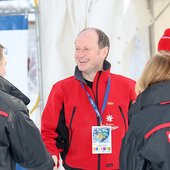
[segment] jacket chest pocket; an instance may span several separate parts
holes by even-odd
[[[107,107],[102,116],[103,120],[103,123],[104,125],[108,125],[112,127],[112,130],[116,132],[117,131],[122,134],[123,137],[128,128],[128,124],[127,109],[128,105],[127,107],[122,105],[113,105],[111,106],[107,106]]]
[[[76,129],[77,132],[77,127],[79,130],[82,126],[83,129],[89,127],[90,125],[92,126],[98,123],[97,122],[96,114],[92,107],[88,105],[85,105],[81,106],[74,106],[65,108],[66,122],[66,123],[69,128],[72,127],[72,129]]]

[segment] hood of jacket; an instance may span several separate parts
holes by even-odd
[[[169,122],[170,120],[169,112],[170,110],[169,106],[170,102],[170,81],[165,81],[163,82],[157,83],[151,86],[144,91],[138,96],[136,101],[132,106],[130,109],[129,113],[130,117],[130,127],[128,128],[132,128],[134,133],[139,134],[142,136],[152,129],[153,128],[160,124],[163,124]]]
[[[132,106],[129,112],[130,118],[136,114],[140,111],[152,105],[168,102],[170,101],[170,81],[163,81],[165,82],[160,82],[153,85],[149,87],[140,94],[138,96],[136,101]]]
[[[11,83],[7,80],[1,76],[0,77],[0,90],[1,90],[5,93],[9,94],[23,101],[25,105],[28,105],[30,103],[30,99],[25,95],[17,88]]]

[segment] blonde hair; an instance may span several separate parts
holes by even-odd
[[[159,53],[167,57],[170,57],[170,51],[164,50],[159,50]]]
[[[146,64],[142,74],[136,84],[135,90],[137,94],[141,93],[144,90],[150,86],[156,83],[164,81],[170,80],[170,57],[165,56],[160,54],[157,54],[151,58]]]

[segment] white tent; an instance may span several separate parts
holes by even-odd
[[[28,89],[24,89],[28,94],[31,99],[30,109],[33,112],[32,117],[40,127],[40,122],[41,114],[51,88],[55,82],[68,76],[73,74],[75,65],[74,58],[74,40],[79,31],[86,27],[97,27],[106,32],[110,39],[111,43],[111,50],[108,59],[112,65],[112,71],[115,73],[122,74],[136,80],[148,58],[156,52],[157,47],[157,43],[165,28],[170,27],[169,17],[170,15],[170,0],[80,0],[45,0],[41,1],[35,0],[2,0],[0,3],[0,14],[5,15],[28,14],[30,23],[28,41],[29,39],[28,47],[29,55],[34,60],[31,62],[32,66],[28,75],[32,76],[37,82],[35,83],[28,78],[29,86],[32,90],[31,94]],[[13,73],[13,69],[9,69],[8,74]],[[26,77],[20,77],[21,81]],[[19,88],[23,88],[22,84]],[[35,71],[37,72],[35,76]],[[17,82],[18,77],[16,77]]]
[[[55,82],[73,74],[75,65],[74,58],[74,40],[79,31],[86,27],[97,27],[103,30],[109,36],[111,43],[111,50],[108,59],[112,65],[112,72],[124,75],[132,78],[136,80],[140,74],[146,62],[157,50],[157,44],[160,37],[165,29],[170,26],[170,0],[49,0],[21,0],[0,0],[0,15],[25,14],[34,14],[34,17],[30,21],[32,30],[32,25],[34,28],[34,34],[30,33],[34,42],[29,43],[28,49],[33,59],[34,64],[30,74],[35,77],[34,73],[35,69],[38,73],[37,74],[38,83],[32,83],[31,86],[34,90],[30,93],[27,88],[26,90],[31,98],[32,103],[30,107],[33,112],[31,115],[36,124],[40,127],[41,114],[51,88]],[[19,77],[20,81],[25,80],[25,77]],[[13,70],[9,68],[9,72],[13,73]],[[16,75],[16,81],[19,79]]]
[[[75,64],[74,59],[74,40],[79,31],[86,27],[98,27],[105,31],[110,38],[111,44],[111,51],[108,59],[111,63],[113,72],[125,75],[134,79],[136,79],[140,73],[143,66],[151,55],[150,52],[155,51],[155,47],[157,43],[158,39],[170,22],[165,21],[170,19],[168,18],[169,10],[169,0],[159,0],[155,1],[151,0],[101,0],[57,0],[50,0],[52,1],[43,0],[40,4],[39,8],[40,10],[40,23],[41,45],[42,72],[44,101],[45,103],[49,92],[49,90],[54,83],[59,80],[73,74]],[[157,16],[162,15],[161,24]],[[155,27],[156,24],[160,25]]]
[[[30,23],[29,31],[31,32],[28,38],[29,41],[28,46],[29,55],[32,56],[34,64],[30,74],[35,77],[34,72],[37,71],[36,79],[38,79],[36,84],[31,82],[31,86],[37,86],[31,94],[28,89],[24,89],[27,93],[35,96],[31,98],[32,103],[30,107],[33,112],[37,112],[37,107],[40,114],[36,113],[40,122],[41,113],[51,88],[55,82],[68,76],[73,74],[75,64],[74,59],[74,40],[79,31],[86,27],[98,27],[105,31],[109,37],[111,42],[111,50],[108,59],[111,63],[113,72],[137,79],[142,69],[148,58],[156,52],[157,48],[157,43],[165,28],[170,27],[169,17],[170,15],[170,0],[80,0],[45,0],[41,1],[35,0],[0,0],[0,14],[5,15],[28,14]],[[9,68],[8,74],[13,73],[13,70]],[[20,80],[25,79],[25,77],[20,77]],[[14,54],[13,58],[19,57]],[[19,88],[23,88],[22,84]],[[33,116],[34,119],[37,116]],[[16,77],[17,82],[18,77]]]
[[[111,50],[108,59],[112,65],[112,71],[132,78],[136,80],[140,74],[146,62],[157,50],[157,43],[165,28],[170,27],[170,23],[169,19],[170,13],[169,0],[156,0],[158,1],[150,0],[80,0],[50,0],[50,4],[48,0],[44,0],[39,3],[40,15],[41,55],[42,67],[42,91],[44,103],[45,104],[52,85],[57,81],[73,74],[75,65],[74,58],[74,40],[79,31],[86,27],[96,27],[102,29],[110,37],[111,45]]]

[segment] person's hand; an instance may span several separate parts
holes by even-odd
[[[56,165],[53,169],[54,170],[58,170]]]
[[[53,170],[57,170],[58,160],[57,156],[56,155],[52,155],[53,160],[55,164],[54,168],[53,169]]]

